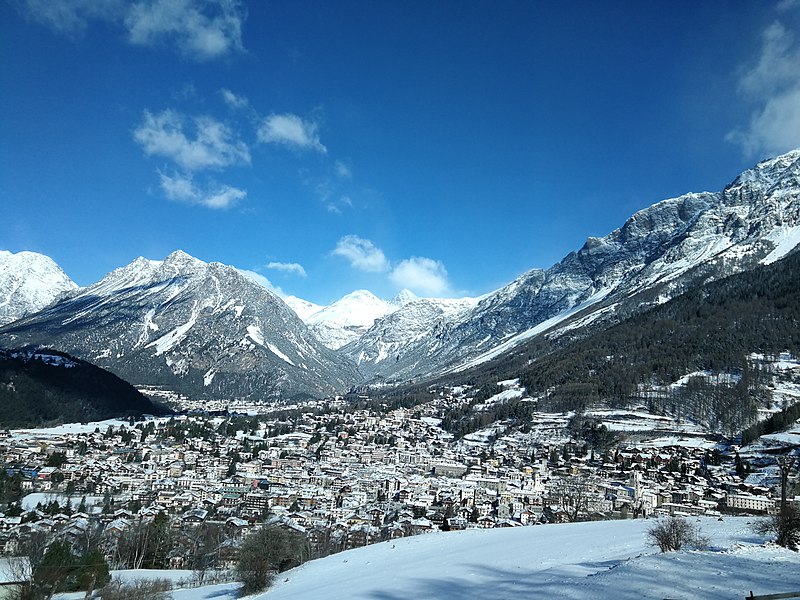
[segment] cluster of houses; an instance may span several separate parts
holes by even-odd
[[[696,515],[735,512],[766,514],[778,511],[777,477],[767,469],[756,476],[736,472],[732,459],[706,446],[626,446],[586,451],[579,441],[568,438],[565,415],[547,420],[548,436],[541,428],[525,433],[516,431],[497,436],[468,436],[457,440],[439,426],[435,405],[388,411],[349,410],[332,400],[325,410],[315,410],[286,419],[193,415],[138,422],[116,422],[61,432],[6,432],[0,436],[0,455],[6,478],[17,477],[23,497],[0,517],[0,549],[13,556],[23,540],[37,532],[56,532],[79,543],[90,529],[104,531],[106,555],[114,566],[127,566],[116,542],[142,524],[165,518],[171,532],[167,566],[186,568],[198,546],[191,532],[214,524],[217,567],[234,564],[238,539],[268,520],[305,536],[310,557],[410,535],[472,527],[512,527],[586,519],[651,517],[668,514]]]

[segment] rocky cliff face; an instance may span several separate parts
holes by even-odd
[[[240,398],[255,400],[308,396],[319,397],[346,390],[358,377],[351,364],[320,344],[284,302],[231,267],[216,263],[207,264],[179,251],[158,262],[141,258],[113,272],[95,285],[73,293],[44,311],[0,329],[0,344],[9,347],[38,343],[54,347],[109,369],[132,383],[161,386],[193,397]]]
[[[622,227],[602,238],[590,238],[583,247],[547,270],[533,270],[478,302],[471,310],[433,316],[424,335],[402,336],[392,320],[379,320],[361,340],[343,348],[367,378],[378,375],[395,380],[437,373],[486,360],[533,336],[560,327],[579,327],[595,322],[613,322],[653,304],[663,302],[689,288],[753,267],[760,262],[773,262],[793,249],[800,239],[800,150],[758,164],[718,193],[693,193],[658,203],[633,215]],[[383,342],[404,336],[405,344]],[[365,347],[392,349],[366,353]]]

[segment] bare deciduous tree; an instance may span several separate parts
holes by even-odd
[[[691,546],[697,548],[707,547],[709,541],[700,534],[699,530],[684,518],[677,516],[673,516],[663,519],[661,519],[648,530],[647,534],[653,544],[658,546],[661,552],[678,551],[685,546]]]
[[[574,522],[578,521],[581,516],[586,514],[588,510],[589,499],[591,492],[591,485],[588,478],[583,475],[574,475],[560,478],[556,484],[554,490],[557,500],[565,512],[569,521]]]

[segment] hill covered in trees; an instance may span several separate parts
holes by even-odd
[[[163,409],[155,405],[131,385],[107,371],[63,353],[50,350],[10,350],[0,349],[0,426],[7,428],[50,425],[66,422],[94,421],[116,417],[137,416],[143,414],[161,414]]]

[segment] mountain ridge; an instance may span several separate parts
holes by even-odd
[[[163,415],[164,409],[154,404],[129,384],[111,373],[67,354],[41,349],[24,348],[10,350],[0,349],[0,422],[5,427],[17,427],[38,426],[61,422],[94,421],[116,417],[139,416],[143,414]]]
[[[273,293],[239,273],[236,269],[217,263],[205,263],[178,250],[159,262],[140,258],[112,272],[97,283],[72,294],[39,313],[6,326],[0,336],[6,345],[48,344],[102,366],[137,384],[163,386],[178,392],[199,397],[245,398],[271,400],[286,396],[326,396],[350,385],[357,377],[354,368],[317,342],[294,312]]]
[[[498,290],[476,299],[424,299],[402,292],[394,301],[384,301],[365,290],[353,292],[324,308],[290,296],[284,300],[223,264],[205,263],[178,250],[162,261],[139,258],[111,273],[91,287],[69,291],[58,303],[0,328],[0,342],[68,344],[64,349],[119,371],[138,382],[168,386],[178,380],[194,382],[184,388],[194,394],[274,399],[284,395],[328,395],[365,381],[403,381],[471,368],[538,336],[576,329],[607,327],[689,290],[729,275],[778,261],[800,243],[800,149],[760,162],[738,176],[720,192],[689,193],[663,200],[637,212],[606,237],[589,237],[581,247],[547,269],[531,269]],[[145,372],[154,380],[143,381]]]
[[[385,356],[358,365],[364,375],[400,379],[434,375],[490,358],[494,349],[505,343],[505,351],[539,333],[543,324],[553,327],[557,322],[582,318],[613,322],[654,303],[663,302],[691,287],[750,268],[765,260],[776,260],[800,242],[800,149],[762,162],[741,174],[720,192],[690,193],[656,203],[632,215],[621,227],[602,238],[589,238],[579,250],[572,252],[548,269],[532,269],[502,288],[484,297],[472,310],[447,323],[440,323],[438,331],[403,349],[404,353],[393,357],[389,363]],[[780,245],[771,238],[781,237]]]

